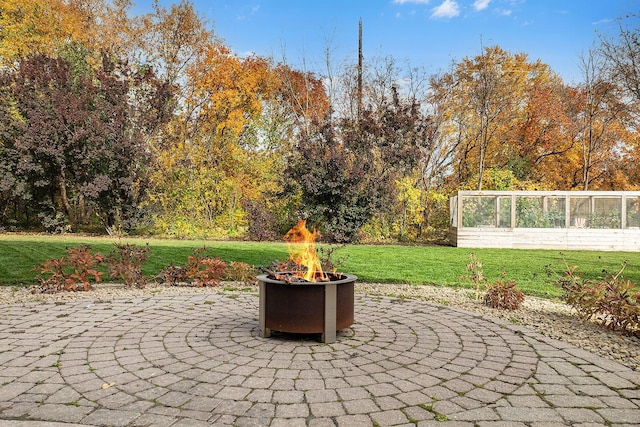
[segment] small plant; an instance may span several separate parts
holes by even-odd
[[[470,255],[470,260],[465,269],[469,272],[468,276],[461,277],[464,279],[468,278],[475,286],[476,291],[475,292],[476,300],[480,298],[480,286],[486,286],[486,279],[484,276],[482,264],[480,260],[476,257],[475,253],[471,252]]]
[[[484,304],[490,307],[499,309],[514,310],[519,308],[524,299],[524,294],[518,289],[515,281],[505,279],[506,273],[502,273],[501,278],[496,280],[492,283],[488,283],[483,271],[482,264],[475,254],[471,253],[469,262],[466,267],[469,274],[466,276],[462,276],[462,279],[469,279],[475,286],[475,290],[474,294],[477,301],[481,296],[481,286],[486,289],[483,300]]]
[[[224,275],[226,271],[226,262],[218,258],[205,258],[200,260],[198,269],[193,273],[193,281],[195,285],[200,287],[205,286],[217,286]]]
[[[111,252],[107,257],[105,261],[109,270],[109,276],[112,278],[118,277],[128,287],[136,286],[143,289],[148,281],[142,272],[142,267],[151,255],[149,251],[148,245],[144,247],[139,247],[135,245],[114,243],[116,249]]]
[[[94,268],[100,263],[104,261],[104,257],[98,253],[92,254],[91,252],[91,248],[85,245],[81,245],[75,248],[67,250],[69,265],[72,267],[73,271],[69,277],[76,283],[73,290],[77,290],[77,283],[82,284],[83,290],[86,291],[90,289],[90,277],[93,277],[96,282],[100,282],[102,273]]]
[[[563,288],[565,301],[576,311],[579,317],[585,320],[592,319],[609,329],[625,331],[640,336],[640,291],[637,284],[622,278],[622,274],[627,264],[623,263],[618,273],[608,275],[595,281],[582,279],[576,274],[577,266],[570,266],[561,253],[565,269],[564,273],[556,280],[557,284]]]
[[[187,261],[185,266],[187,270],[187,278],[194,278],[201,267],[202,262],[205,258],[204,252],[208,249],[204,246],[200,248],[195,248],[192,250],[193,254],[187,257]]]
[[[640,335],[640,292],[636,284],[628,280],[624,280],[619,277],[621,272],[607,279],[604,285],[604,297],[600,305],[600,309],[598,313],[601,317],[601,323],[609,329],[627,331]]]
[[[340,257],[336,256],[336,252],[347,246],[344,244],[337,245],[323,245],[318,247],[317,251],[322,267],[323,271],[327,273],[335,272],[342,268],[346,259],[345,257]]]
[[[519,308],[524,299],[524,294],[518,289],[515,280],[504,280],[505,273],[503,273],[502,278],[497,280],[487,287],[487,290],[484,297],[484,304],[493,308],[507,310],[515,310]]]
[[[163,270],[161,270],[159,276],[167,286],[176,286],[180,283],[187,282],[187,271],[186,267],[182,266],[177,266],[171,263]]]
[[[38,291],[42,293],[54,293],[62,291],[76,291],[81,290],[88,291],[90,287],[90,282],[91,278],[97,282],[101,281],[102,272],[98,271],[95,267],[103,261],[104,257],[98,253],[92,254],[91,248],[85,245],[80,245],[78,247],[66,250],[68,256],[61,258],[48,260],[44,262],[38,267],[35,268],[41,273],[37,278],[41,284],[32,292]]]
[[[227,267],[226,272],[224,277],[226,280],[233,281],[243,282],[249,284],[255,282],[256,274],[255,268],[246,263],[242,262],[235,262],[231,261]]]
[[[160,272],[160,276],[168,286],[175,286],[180,283],[191,282],[196,286],[216,286],[224,276],[226,272],[226,263],[222,259],[205,256],[206,247],[193,249],[193,254],[187,257],[186,265],[178,266],[171,264]]]
[[[595,315],[602,290],[599,285],[591,283],[585,279],[584,280],[575,272],[579,267],[568,264],[563,254],[561,254],[565,269],[562,275],[556,279],[556,284],[560,286],[564,292],[563,297],[566,303],[572,307],[576,312],[579,318],[584,319],[590,319]]]
[[[63,268],[68,264],[66,258],[56,258],[47,260],[41,263],[39,267],[36,267],[40,274],[37,278],[40,282],[39,286],[32,289],[32,292],[49,293],[57,293],[64,289],[67,285],[68,278]]]
[[[205,254],[207,247],[193,249],[193,255],[187,256],[187,262],[185,266],[187,279],[192,281],[197,286],[213,286],[217,285],[224,274],[226,270],[226,263],[220,259],[207,257]]]

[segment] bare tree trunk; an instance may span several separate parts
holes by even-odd
[[[60,197],[64,210],[71,225],[75,225],[75,216],[71,205],[68,198],[66,183],[65,172],[64,166],[60,173],[58,178],[59,184]]]
[[[589,118],[588,135],[587,140],[585,144],[583,144],[583,190],[587,192],[589,185],[589,176],[591,161],[591,156],[593,144],[593,130],[592,117]]]

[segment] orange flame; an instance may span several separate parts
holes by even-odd
[[[298,224],[285,234],[284,239],[287,243],[288,247],[290,260],[304,269],[306,269],[302,276],[305,280],[312,282],[321,281],[328,281],[327,275],[323,272],[320,260],[317,254],[315,246],[315,240],[321,235],[314,229],[311,233],[306,227],[306,220],[299,220]]]

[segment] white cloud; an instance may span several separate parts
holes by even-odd
[[[488,6],[491,0],[475,0],[473,4],[473,6],[476,11],[480,11],[486,9]]]
[[[607,24],[612,22],[615,20],[608,18],[604,18],[606,19],[603,19],[593,22],[592,25],[596,25]]]
[[[428,4],[430,0],[393,0],[393,3],[400,4],[410,3],[417,4]]]
[[[451,18],[459,15],[460,11],[458,3],[454,0],[446,0],[439,6],[433,8],[433,12],[430,18]]]

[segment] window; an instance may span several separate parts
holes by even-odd
[[[631,197],[626,197],[626,228],[640,228],[640,196],[635,196]]]
[[[463,227],[496,227],[496,196],[479,196],[466,196],[462,197],[462,204],[463,208],[462,223]]]

